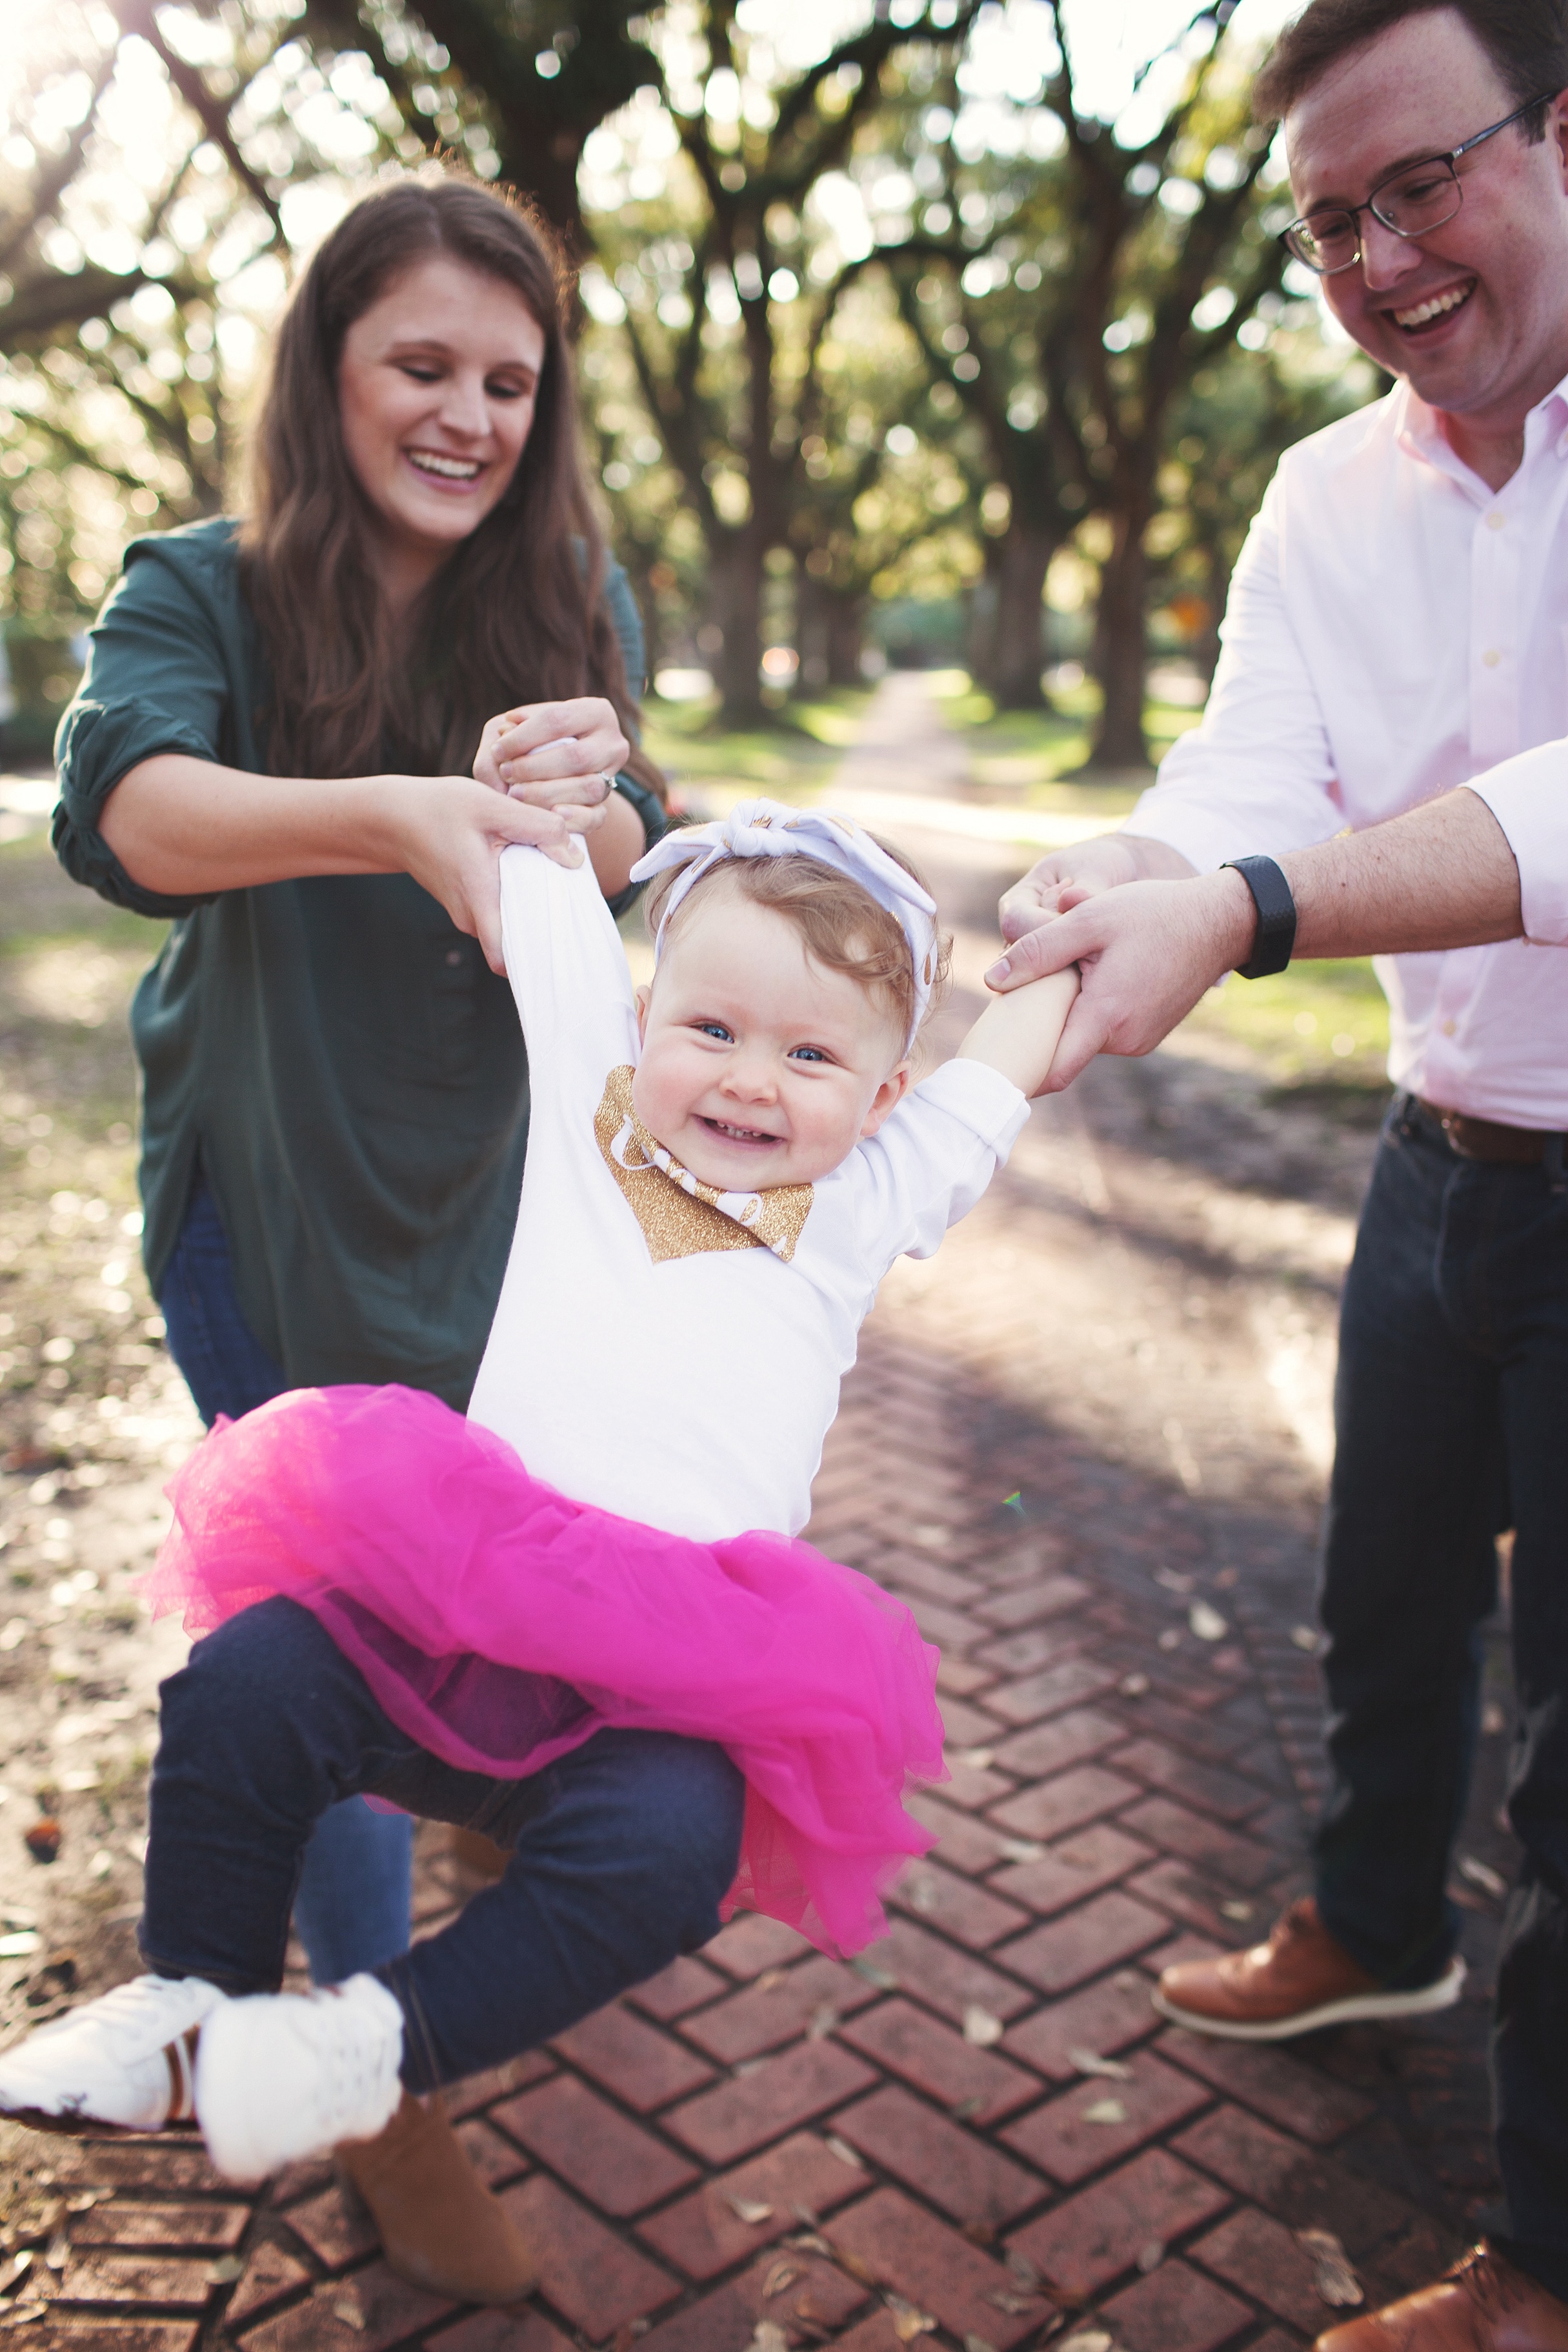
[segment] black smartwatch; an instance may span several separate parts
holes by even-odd
[[[1251,980],[1280,973],[1289,966],[1297,928],[1297,910],[1290,888],[1283,871],[1274,859],[1263,855],[1251,855],[1224,864],[1242,876],[1254,901],[1258,919],[1249,961],[1236,967],[1241,976]]]

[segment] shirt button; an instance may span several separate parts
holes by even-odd
[[[1500,663],[1502,657],[1500,651],[1496,648],[1489,648],[1483,652],[1481,657],[1483,665],[1489,668],[1495,668]]]
[[[1505,528],[1506,517],[1501,511],[1494,510],[1488,513],[1486,520],[1488,528],[1494,531],[1499,531]]]
[[[445,960],[448,967],[458,967],[462,962],[462,951],[454,948],[447,952]]]
[[[1451,1018],[1444,1020],[1441,1024],[1442,1034],[1447,1037],[1452,1038],[1457,1033],[1457,1023]]]

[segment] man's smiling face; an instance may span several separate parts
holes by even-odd
[[[1475,420],[1516,423],[1568,373],[1568,182],[1559,105],[1549,110],[1546,139],[1531,144],[1522,126],[1503,131],[1458,163],[1464,200],[1452,219],[1418,240],[1400,238],[1363,211],[1362,261],[1322,280],[1328,303],[1353,340],[1382,366],[1408,379],[1422,398],[1437,410]],[[1453,149],[1521,103],[1457,11],[1436,7],[1405,19],[1331,68],[1289,110],[1285,129],[1293,198],[1302,215],[1335,205],[1358,205],[1401,164]]]

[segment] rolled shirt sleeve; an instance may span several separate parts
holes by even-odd
[[[1528,751],[1468,781],[1468,787],[1489,807],[1503,831],[1519,868],[1524,937],[1537,945],[1568,946],[1568,741],[1554,741]]]
[[[160,753],[183,753],[205,761],[247,764],[233,739],[237,617],[222,609],[234,597],[232,553],[214,541],[221,569],[209,580],[208,551],[184,534],[175,554],[153,538],[132,543],[121,575],[90,632],[88,663],[77,695],[60,723],[56,747],[60,797],[53,819],[53,845],[68,873],[111,902],[151,917],[178,917],[205,900],[162,896],[137,884],[115,856],[99,828],[109,794],[135,765]]]
[[[1158,779],[1126,820],[1127,833],[1161,841],[1185,856],[1198,873],[1214,870],[1231,858],[1254,852],[1275,856],[1331,837],[1344,826],[1326,719],[1286,604],[1282,475],[1276,473],[1236,566],[1221,635],[1222,653],[1202,724],[1178,739],[1163,763]]]

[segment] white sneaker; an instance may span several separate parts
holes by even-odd
[[[42,2129],[79,2131],[99,2125],[127,2130],[152,2131],[194,2117],[193,2058],[200,2027],[226,2000],[218,1988],[204,1980],[146,1975],[128,1982],[53,2021],[0,2055],[0,2111]]]
[[[227,2000],[203,2034],[196,2053],[195,2107],[213,2165],[226,2179],[247,2185],[258,2183],[287,2163],[324,2152],[342,2139],[372,2139],[396,2111],[402,2095],[403,2014],[397,2000],[374,1977],[361,1973],[334,1987],[300,1994],[257,1995]]]

